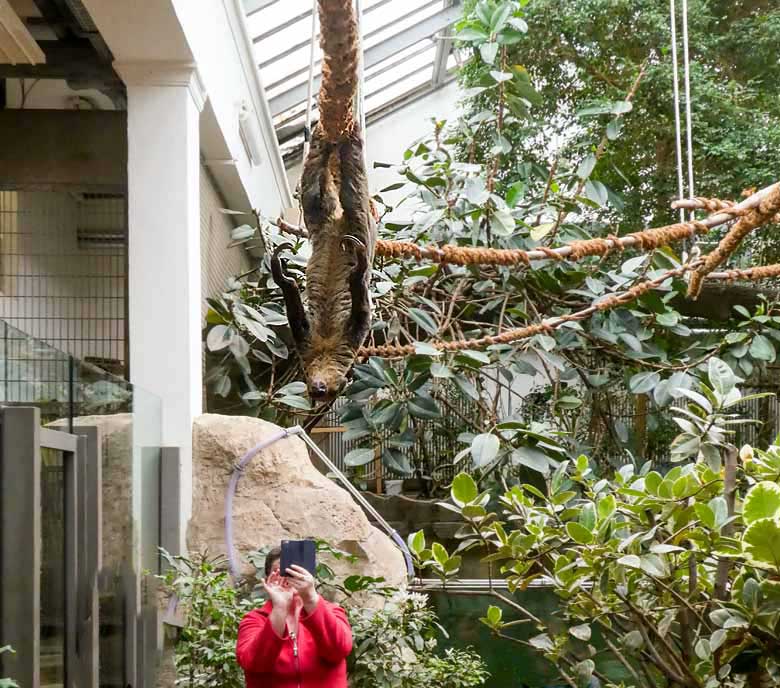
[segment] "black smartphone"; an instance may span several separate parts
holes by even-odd
[[[312,540],[283,540],[281,544],[280,572],[284,577],[288,568],[294,565],[302,567],[314,576],[316,573],[316,543]]]

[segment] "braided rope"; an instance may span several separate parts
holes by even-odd
[[[648,251],[690,237],[731,221],[738,217],[744,217],[754,209],[761,206],[769,197],[780,193],[780,184],[774,184],[757,192],[738,204],[728,201],[700,198],[684,201],[676,201],[673,206],[708,209],[715,213],[704,219],[685,222],[635,232],[622,237],[610,236],[574,242],[555,249],[543,247],[528,251],[520,249],[498,249],[449,245],[439,246],[433,245],[421,246],[411,242],[381,240],[377,242],[376,255],[391,258],[413,258],[418,261],[427,260],[438,263],[460,265],[529,265],[532,260],[554,259],[559,261],[564,259],[577,260],[590,256],[603,256],[612,251],[635,247]],[[275,223],[281,230],[302,238],[308,237],[308,232],[303,228],[292,225],[279,218]]]
[[[777,185],[759,204],[757,208],[748,211],[740,216],[738,220],[715,249],[705,259],[703,264],[691,276],[688,291],[689,298],[697,298],[701,290],[703,282],[706,276],[727,260],[739,246],[742,240],[755,229],[771,221],[780,210],[780,185]],[[734,212],[736,208],[730,208],[721,212]]]
[[[450,341],[438,341],[431,344],[440,351],[452,352],[483,348],[497,344],[509,344],[541,334],[552,332],[565,323],[586,319],[597,312],[611,309],[632,302],[648,292],[658,287],[671,278],[679,276],[692,269],[692,265],[686,265],[668,272],[655,279],[642,282],[624,292],[607,296],[597,303],[583,310],[564,316],[546,319],[539,323],[509,330],[499,334],[472,339],[461,339]],[[362,358],[376,356],[384,358],[399,358],[414,355],[416,351],[415,345],[383,345],[372,347],[362,347],[357,354]]]
[[[351,133],[355,125],[353,113],[353,100],[357,89],[360,43],[357,23],[352,0],[319,0],[320,44],[323,52],[322,77],[318,100],[318,107],[320,114],[319,126],[326,140],[335,144]]]
[[[706,277],[710,280],[724,280],[730,282],[741,280],[757,281],[770,278],[780,277],[780,264],[772,264],[764,266],[758,266],[746,269],[734,269],[722,272],[715,272],[711,273]]]

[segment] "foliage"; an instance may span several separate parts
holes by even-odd
[[[450,266],[398,258],[375,259],[371,290],[376,315],[367,344],[413,345],[416,354],[396,361],[372,358],[356,366],[340,412],[346,440],[357,445],[344,459],[356,473],[379,457],[387,470],[403,476],[418,475],[439,486],[456,471],[467,470],[482,484],[514,484],[550,475],[562,461],[587,452],[603,470],[630,457],[641,461],[669,423],[669,406],[693,385],[695,373],[716,355],[742,379],[760,379],[775,361],[780,340],[780,313],[772,299],[730,309],[725,321],[704,304],[687,303],[685,280],[667,275],[689,259],[680,244],[652,251],[596,256],[576,262],[540,260],[529,266]],[[647,54],[635,55],[640,45],[655,50],[637,90],[637,98],[667,70],[659,8],[644,11],[635,33],[648,42],[637,42],[624,25],[633,3],[596,0],[580,3],[503,0],[468,4],[456,38],[475,58],[463,67],[467,109],[453,124],[435,121],[432,134],[408,147],[396,169],[399,181],[381,190],[375,199],[382,212],[379,237],[417,243],[527,250],[613,234],[615,219],[631,194],[653,195],[665,206],[674,193],[646,187],[644,176],[657,174],[645,157],[648,101],[633,106],[627,92]],[[218,407],[288,423],[292,413],[312,413],[312,423],[323,409],[311,409],[291,350],[279,292],[269,280],[268,253],[286,239],[259,216],[257,225],[235,229],[235,240],[251,243],[262,256],[250,279],[235,280],[220,300],[210,302],[206,340],[210,352],[210,380],[227,405]],[[626,306],[603,311],[526,340],[452,353],[439,352],[430,342],[477,338],[585,309],[649,279],[662,279],[661,286]],[[602,23],[620,19],[619,45],[636,58],[619,62],[620,86],[597,94],[582,87],[589,53],[608,64],[611,35]],[[563,21],[568,33],[601,27],[581,48],[583,67],[572,66],[571,92],[562,88],[568,67],[563,59],[552,92],[545,78],[555,60],[539,53],[561,51],[555,40],[542,39]],[[558,150],[554,165],[542,164],[539,136],[560,123],[552,115],[551,93],[558,93],[561,128],[577,135]],[[612,182],[613,150],[617,147],[637,158],[622,185]],[[299,240],[286,255],[295,271],[304,265],[310,244]],[[516,57],[525,52],[540,64],[538,69]],[[659,165],[658,178],[673,178]],[[641,219],[652,216],[642,205]],[[529,403],[530,391],[540,403]]]
[[[710,361],[708,385],[684,393],[691,403],[679,412],[678,421],[684,433],[674,443],[677,458],[697,457],[697,461],[675,467],[663,475],[647,463],[638,470],[626,464],[609,477],[601,477],[585,456],[560,464],[543,491],[529,484],[511,486],[500,497],[500,512],[489,511],[490,493],[481,491],[471,476],[462,473],[452,482],[450,507],[465,520],[457,553],[450,554],[437,542],[429,548],[421,532],[410,536],[409,543],[421,567],[431,569],[445,580],[457,575],[457,560],[462,552],[479,548],[492,572],[506,581],[510,592],[525,589],[535,581],[545,580],[559,596],[564,628],[554,627],[551,621],[535,617],[509,596],[493,591],[498,606],[491,606],[482,621],[503,639],[517,642],[511,627],[522,622],[533,624],[539,632],[529,643],[560,668],[562,677],[572,686],[584,686],[595,676],[605,684],[644,687],[686,685],[710,688],[776,684],[780,676],[780,445],[765,452],[744,447],[739,457],[727,440],[735,424],[745,422],[732,412],[742,399],[732,372],[721,360]]]
[[[384,584],[384,579],[357,575],[338,576],[324,559],[352,564],[357,557],[318,540],[318,561],[317,578],[319,591],[327,597],[336,592],[343,597],[353,632],[353,652],[348,661],[350,684],[355,688],[426,688],[432,684],[446,688],[466,688],[483,685],[488,676],[482,660],[470,650],[437,650],[437,636],[446,632],[437,624],[435,612],[428,606],[426,596],[405,593]],[[244,676],[234,657],[239,623],[244,615],[262,603],[262,593],[255,584],[263,574],[267,548],[249,553],[248,558],[257,571],[238,587],[232,585],[223,559],[201,555],[193,560],[180,556],[174,557],[163,551],[164,556],[171,568],[161,577],[169,593],[175,594],[184,611],[185,621],[176,651],[177,684],[195,688],[244,686]],[[387,600],[382,610],[360,607],[365,593]],[[2,687],[13,688],[15,683]]]
[[[354,688],[412,688],[427,686],[440,686],[444,688],[464,688],[483,685],[489,676],[480,657],[471,651],[450,649],[436,655],[437,637],[445,631],[437,625],[435,613],[429,608],[427,596],[414,593],[398,593],[380,610],[352,610],[349,615],[355,638],[355,650],[349,666],[350,685]]]
[[[0,688],[18,688],[18,683],[10,678],[0,678]],[[8,652],[13,653],[14,651],[11,646],[0,646],[0,655]]]
[[[576,166],[592,159],[594,134],[609,136],[607,152],[597,161],[589,179],[608,190],[610,218],[626,229],[640,228],[648,219],[655,225],[674,220],[668,201],[677,195],[669,5],[648,0],[534,0],[523,7],[523,17],[528,26],[528,38],[509,44],[507,62],[527,71],[538,92],[534,110],[522,127],[509,127],[504,135],[521,153],[515,157],[517,170],[530,161],[540,169],[538,184],[544,184],[551,165],[556,167],[551,203],[562,204],[576,181]],[[692,117],[696,190],[703,195],[737,199],[747,183],[758,188],[776,181],[780,132],[776,47],[780,34],[780,8],[770,3],[746,1],[690,0],[688,15],[691,56]],[[635,97],[630,117],[616,118],[616,112],[644,63],[646,71]],[[462,82],[466,88],[485,84],[484,70],[476,59],[462,70]],[[495,91],[486,91],[468,101],[466,117],[474,116],[495,103]],[[764,262],[774,262],[778,254],[774,242],[757,237],[751,251]],[[466,21],[474,7],[496,7],[497,2],[466,2]],[[503,168],[504,179],[513,179],[512,159]],[[486,150],[492,142],[479,137],[478,144]],[[681,43],[681,18],[678,13],[678,39]]]
[[[172,556],[163,551],[163,555],[170,567],[162,579],[169,591],[178,598],[178,603],[184,607],[186,618],[176,649],[175,662],[178,675],[177,685],[184,685],[190,688],[244,688],[244,676],[235,659],[235,651],[239,621],[256,606],[254,601],[241,596],[236,588],[231,585],[224,558],[208,558],[205,554],[192,559],[181,556]]]

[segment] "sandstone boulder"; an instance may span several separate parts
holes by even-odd
[[[119,570],[125,562],[132,561],[133,525],[132,503],[133,487],[133,415],[129,413],[120,413],[113,415],[96,415],[73,418],[74,427],[97,427],[100,433],[102,456],[101,466],[102,476],[102,566],[104,570]],[[67,420],[60,420],[49,425],[60,430],[68,427]]]
[[[391,585],[402,585],[406,571],[402,554],[387,536],[371,525],[360,507],[347,492],[317,470],[311,462],[307,446],[300,438],[290,437],[273,444],[254,457],[239,480],[233,508],[234,545],[239,555],[243,572],[250,573],[254,570],[242,555],[261,547],[276,546],[283,539],[317,538],[357,556],[357,563],[333,562],[333,568],[340,575],[358,574],[384,578]],[[208,414],[195,419],[193,434],[193,511],[188,531],[188,548],[191,553],[207,551],[211,554],[227,554],[224,538],[225,497],[233,467],[246,452],[279,430],[278,426],[259,419]]]

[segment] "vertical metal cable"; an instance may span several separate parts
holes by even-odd
[[[677,168],[678,190],[679,199],[683,201],[684,195],[683,164],[682,153],[682,139],[680,113],[679,75],[677,38],[676,23],[676,11],[675,0],[670,0],[671,36],[672,52],[673,74],[673,91],[676,139],[676,154]],[[679,211],[680,222],[685,222],[685,211],[681,208]]]
[[[694,197],[695,193],[694,181],[693,158],[692,127],[691,101],[690,80],[690,62],[689,51],[688,28],[687,0],[682,0],[683,49],[684,53],[685,98],[686,106],[687,151],[688,165],[688,177],[689,193],[690,197]],[[695,214],[693,210],[690,211],[690,219],[694,219]]]
[[[314,95],[314,75],[318,18],[318,0],[313,0],[312,5],[312,21],[309,69],[306,108],[304,135],[303,160],[306,161],[310,147],[312,114]]]
[[[364,20],[364,9],[363,0],[355,0],[355,5],[360,45],[358,67],[358,75],[356,99],[357,116],[364,141],[366,134],[365,90],[365,82],[364,77],[365,67]],[[363,148],[364,164],[367,165],[366,148],[364,144]]]

